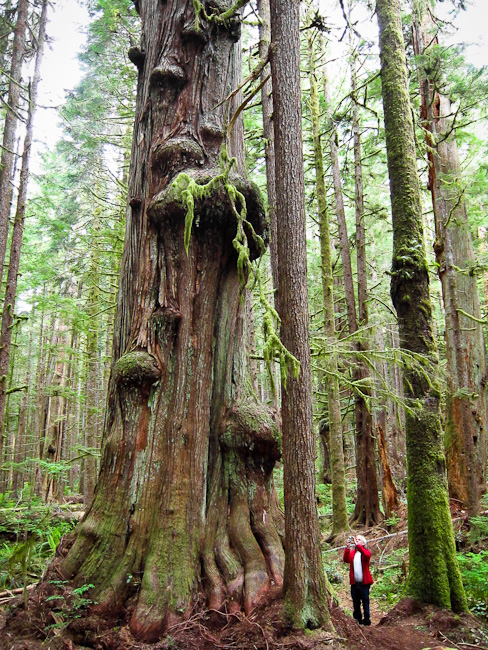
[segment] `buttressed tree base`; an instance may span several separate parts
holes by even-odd
[[[282,515],[273,485],[272,469],[280,454],[280,442],[274,414],[254,398],[246,370],[246,299],[238,269],[238,253],[253,258],[260,254],[259,237],[266,238],[266,224],[259,191],[244,177],[242,125],[237,121],[226,143],[226,131],[239,97],[228,100],[240,81],[240,16],[227,1],[211,3],[145,0],[138,7],[142,22],[141,44],[128,52],[139,71],[135,124],[130,175],[127,226],[115,325],[113,364],[108,394],[100,475],[91,506],[76,531],[60,570],[75,584],[94,584],[91,596],[100,614],[124,609],[131,598],[131,630],[139,639],[156,640],[168,626],[187,615],[204,589],[209,607],[218,608],[227,600],[231,610],[250,612],[271,587],[281,588],[283,577]]]

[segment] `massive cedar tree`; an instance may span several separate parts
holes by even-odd
[[[233,609],[244,608],[247,614],[272,585],[282,585],[284,554],[280,535],[282,516],[273,486],[272,470],[281,450],[273,415],[254,397],[246,371],[246,304],[237,266],[237,254],[233,244],[245,198],[248,222],[245,226],[251,256],[259,254],[249,223],[258,234],[265,235],[265,223],[259,192],[243,175],[243,129],[237,120],[226,149],[237,161],[228,178],[222,177],[226,129],[237,99],[226,101],[240,82],[240,17],[226,0],[201,5],[191,0],[143,0],[138,7],[142,22],[141,45],[128,53],[139,71],[126,234],[114,336],[114,358],[108,394],[100,475],[91,506],[75,532],[73,542],[60,567],[66,577],[80,584],[95,584],[93,597],[101,614],[124,608],[130,597],[132,605],[131,630],[140,638],[156,640],[168,625],[188,614],[196,597],[204,587],[210,607],[218,609],[226,598]],[[185,224],[194,214],[187,252],[184,245]]]

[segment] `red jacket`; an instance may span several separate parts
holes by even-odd
[[[361,552],[361,560],[363,575],[363,584],[368,585],[373,584],[373,579],[370,573],[369,565],[371,554],[369,550],[358,544],[354,549],[345,548],[344,552],[343,561],[350,564],[350,583],[351,585],[355,584],[353,562],[356,551]]]

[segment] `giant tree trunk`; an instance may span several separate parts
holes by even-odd
[[[271,472],[280,452],[276,425],[271,413],[256,400],[247,383],[245,356],[245,301],[233,245],[243,201],[236,187],[246,199],[247,217],[258,233],[264,232],[263,212],[258,191],[242,177],[242,129],[237,122],[227,150],[237,157],[237,172],[226,179],[218,165],[227,163],[220,151],[226,136],[228,102],[224,101],[238,85],[240,72],[239,15],[208,19],[191,0],[146,0],[138,4],[142,21],[141,48],[132,48],[129,55],[139,69],[136,115],[129,188],[129,209],[114,334],[114,360],[109,387],[100,473],[92,505],[75,533],[74,542],[62,564],[63,574],[80,584],[93,583],[98,613],[115,612],[131,598],[131,632],[147,641],[159,638],[169,623],[188,615],[203,585],[211,608],[219,608],[227,598],[231,608],[243,608],[248,614],[273,584],[281,586],[285,556],[280,538],[281,518]],[[185,249],[185,223],[193,200],[194,219]],[[257,254],[250,228],[245,226],[252,255]],[[232,3],[219,2],[221,10]]]
[[[459,611],[467,610],[466,599],[456,556],[453,529],[450,516],[439,404],[440,394],[436,376],[427,377],[428,371],[437,372],[437,353],[432,331],[432,320],[428,271],[423,244],[422,213],[416,163],[415,144],[408,85],[399,0],[377,0],[376,6],[380,32],[381,76],[393,225],[393,256],[391,290],[392,300],[397,313],[401,347],[418,355],[423,355],[425,364],[430,364],[431,368],[411,365],[404,369],[405,396],[415,407],[406,414],[408,525],[410,562],[407,592],[418,600]]]
[[[310,29],[308,34],[310,89],[310,108],[312,125],[316,187],[320,233],[322,286],[324,313],[324,334],[331,349],[337,342],[335,323],[333,281],[329,219],[326,193],[323,155],[322,151],[319,104],[315,65],[314,33]],[[330,454],[332,493],[332,537],[349,529],[346,499],[346,484],[343,442],[343,435],[339,388],[337,356],[333,353],[325,360],[326,368],[326,381],[329,418],[328,434],[328,446],[321,430],[324,452],[328,449]]]
[[[435,251],[442,288],[446,323],[446,352],[448,368],[447,378],[448,384],[446,429],[445,436],[448,478],[450,495],[466,505],[471,516],[478,512],[481,492],[486,489],[487,433],[486,355],[476,274],[472,272],[475,262],[467,213],[461,185],[461,172],[455,133],[452,129],[453,112],[449,98],[436,90],[436,85],[426,72],[427,67],[418,66],[421,91],[422,117],[425,128],[429,163],[429,184],[432,195],[436,233]],[[417,0],[414,4],[414,49],[416,54],[428,57],[433,45],[437,45],[436,29],[429,10],[423,0]]]
[[[320,553],[318,518],[315,495],[315,450],[313,430],[307,280],[304,182],[301,116],[299,18],[300,1],[296,0],[271,0],[272,67],[276,169],[279,298],[282,341],[288,350],[300,363],[299,375],[295,377],[290,371],[286,384],[282,386],[282,404],[284,467],[286,564],[285,569],[285,604],[286,616],[293,626],[312,628],[330,624],[326,590],[326,581]]]

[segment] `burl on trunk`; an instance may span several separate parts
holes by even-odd
[[[191,0],[143,0],[138,7],[142,21],[142,44],[128,53],[140,71],[130,177],[128,218],[114,337],[114,358],[108,395],[100,476],[92,503],[61,566],[65,576],[78,584],[95,584],[93,598],[100,613],[125,608],[130,597],[132,605],[131,631],[144,640],[156,640],[170,623],[188,615],[199,593],[205,589],[210,608],[219,608],[225,600],[249,613],[272,585],[281,586],[283,573],[282,516],[273,486],[272,469],[281,452],[275,416],[253,395],[246,369],[246,300],[237,269],[237,253],[233,245],[244,196],[248,214],[244,223],[251,257],[259,253],[251,229],[265,237],[265,218],[258,190],[244,177],[242,127],[238,121],[226,143],[226,128],[237,100],[225,101],[240,82],[240,17],[225,0],[203,6]],[[237,160],[229,176],[221,175],[226,164],[225,150]],[[194,213],[187,252],[183,240],[190,233],[188,219]]]

